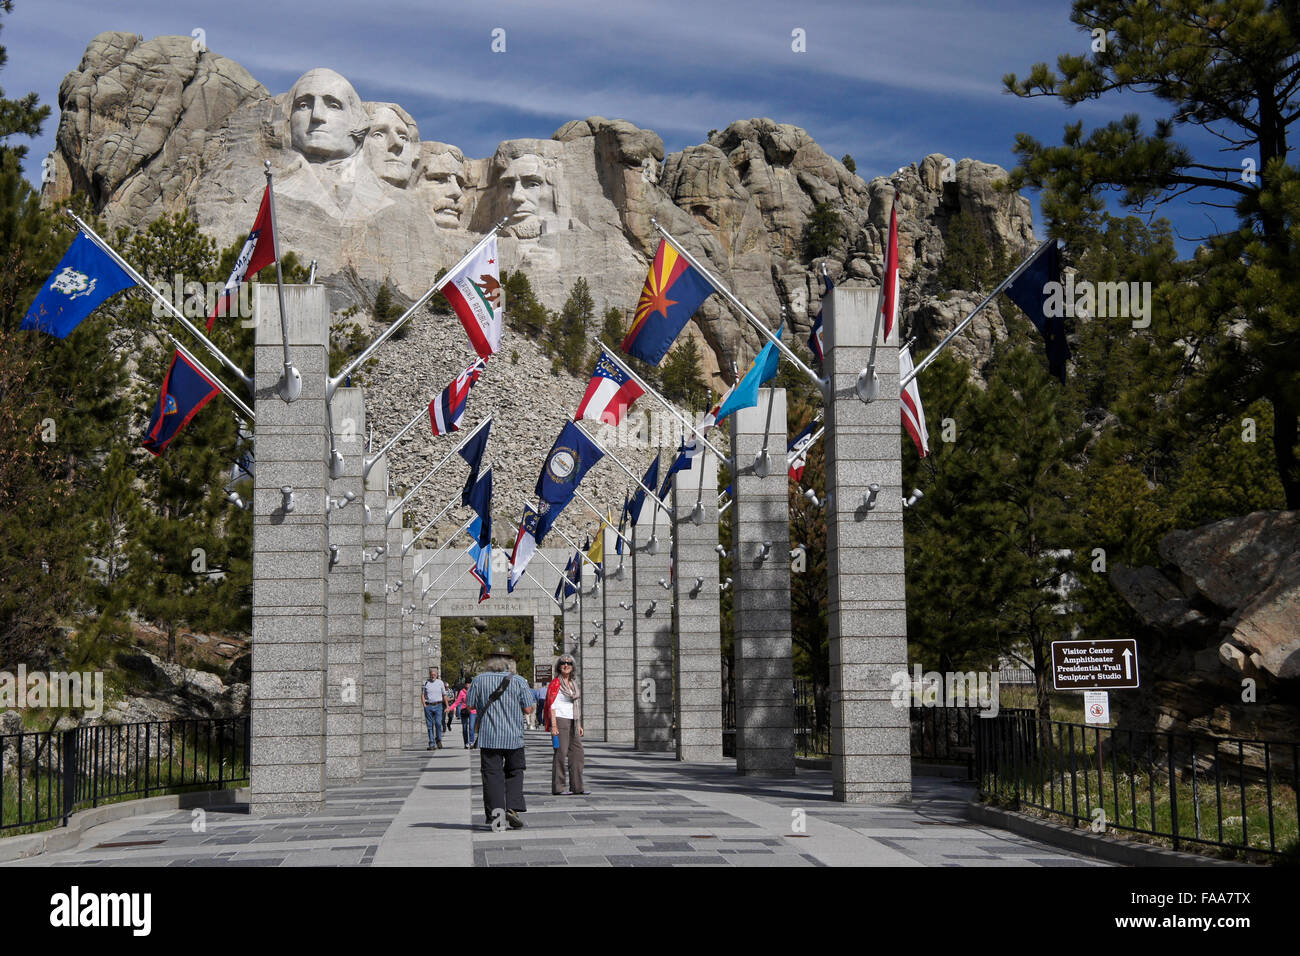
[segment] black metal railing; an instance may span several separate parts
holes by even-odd
[[[912,758],[926,762],[964,764],[967,768],[968,779],[974,779],[975,770],[976,724],[997,718],[979,716],[987,711],[974,707],[936,707],[914,706],[910,708],[910,738]],[[1033,715],[1032,709],[1005,709],[999,710],[1000,714]]]
[[[802,756],[820,757],[829,756],[831,751],[830,716],[824,689],[820,689],[810,680],[801,679],[795,681],[794,694],[794,720],[796,753]]]
[[[1040,720],[1033,714],[1002,712],[998,717],[976,721],[975,771],[982,797],[1018,808],[1028,808],[1103,832],[1114,829],[1165,842],[1177,849],[1188,845],[1278,856],[1300,850],[1300,804],[1296,803],[1300,784],[1300,743],[1213,737],[1182,733],[1137,731]]]
[[[71,812],[105,803],[188,789],[221,789],[248,781],[249,719],[245,717],[188,719],[79,727],[64,731],[0,735],[0,832],[37,827],[55,822],[66,825]]]

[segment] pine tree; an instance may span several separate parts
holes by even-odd
[[[589,374],[590,369],[583,367],[587,356],[587,329],[594,316],[595,308],[586,279],[579,276],[560,311],[553,317],[548,333],[548,346],[555,354],[559,365],[571,374],[579,376]]]
[[[803,250],[806,261],[810,261],[830,254],[842,239],[844,227],[841,217],[831,202],[827,201],[816,204],[805,227],[803,235]]]
[[[703,371],[700,351],[693,337],[688,335],[683,337],[663,361],[661,378],[662,390],[665,397],[688,408],[695,408],[708,398],[708,390],[703,381]]]

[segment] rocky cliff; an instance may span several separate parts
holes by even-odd
[[[999,252],[1014,258],[1033,243],[1030,205],[1022,196],[993,188],[1005,171],[986,163],[935,156],[867,182],[830,156],[804,130],[767,119],[742,120],[709,135],[707,142],[666,155],[660,136],[626,121],[592,117],[564,124],[550,139],[505,140],[490,157],[468,158],[453,144],[455,130],[422,130],[399,104],[363,101],[347,80],[330,70],[310,69],[289,90],[273,95],[231,59],[197,48],[189,37],[144,38],[114,31],[94,38],[59,90],[61,114],[46,201],[55,204],[75,191],[86,191],[111,225],[141,228],[165,213],[186,209],[223,246],[248,229],[256,213],[268,160],[275,175],[282,247],[314,260],[336,310],[371,307],[374,288],[386,281],[412,300],[498,221],[505,220],[499,252],[505,269],[525,269],[543,304],[557,309],[578,276],[588,278],[598,310],[614,305],[630,315],[658,240],[652,218],[670,231],[773,328],[787,309],[801,351],[817,307],[822,263],[834,280],[878,283],[890,205],[898,196],[904,333],[931,342],[961,319],[974,297],[937,288],[949,225],[959,211],[981,222]],[[454,320],[419,317],[408,336],[387,346],[369,380],[368,411],[381,439],[406,420],[470,360],[469,348]],[[498,447],[545,451],[584,383],[564,374],[553,378],[535,346],[512,335],[503,352],[518,352],[517,366],[498,359],[478,387],[476,408],[496,408]],[[760,345],[760,335],[713,295],[686,331],[704,344],[705,368],[716,390],[724,388],[734,361],[743,371]],[[826,257],[810,261],[802,253],[804,231],[817,204],[828,204],[843,224]],[[428,437],[408,440],[394,462],[394,477],[408,486],[421,476],[436,447]],[[995,308],[956,350],[978,360],[1003,328]],[[618,501],[627,476],[609,467],[593,477],[600,502]],[[534,479],[521,473],[509,478],[507,492],[522,495]],[[628,464],[643,468],[651,452],[632,448]],[[421,524],[439,507],[432,502],[412,509]]]

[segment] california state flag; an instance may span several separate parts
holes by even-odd
[[[484,360],[499,351],[503,327],[504,295],[500,282],[497,241],[494,235],[490,240],[482,245],[477,252],[458,272],[446,275],[442,291],[460,318],[477,353]]]

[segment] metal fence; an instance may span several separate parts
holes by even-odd
[[[1116,829],[1166,841],[1176,849],[1188,844],[1276,856],[1297,851],[1300,832],[1300,768],[1300,742],[1276,742],[1165,732],[1146,732],[1040,720],[1032,713],[1002,713],[996,718],[976,721],[975,769],[981,795],[1019,808],[1027,807],[1102,831]]]
[[[58,822],[66,825],[71,812],[105,803],[186,789],[220,789],[248,781],[249,718],[189,719],[80,727],[60,732],[0,735],[0,832]]]

